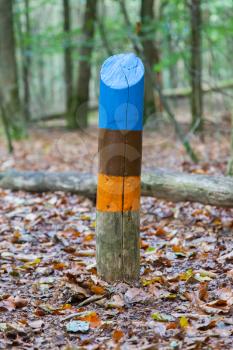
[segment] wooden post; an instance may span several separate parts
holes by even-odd
[[[100,78],[99,121],[99,167],[97,197],[97,269],[100,276],[107,281],[121,281],[132,282],[138,280],[140,267],[139,226],[140,192],[141,182],[140,178],[141,172],[142,137],[143,115],[144,75],[144,68],[140,59],[131,53],[110,56],[101,67]]]

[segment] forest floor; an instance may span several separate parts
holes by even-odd
[[[97,276],[95,262],[95,204],[89,200],[78,196],[61,193],[29,193],[0,190],[0,349],[125,349],[233,349],[233,210],[187,203],[173,203],[150,198],[141,198],[141,269],[140,284],[133,286],[123,283],[109,285]],[[16,143],[14,156],[8,156],[4,144],[0,141],[0,172],[12,168],[24,170],[46,170],[53,171],[74,170],[86,172],[97,172],[97,130],[93,128],[84,133],[72,133],[59,130],[38,130],[31,130],[30,136],[26,141]],[[229,149],[229,134],[215,133],[209,129],[204,142],[193,136],[192,143],[201,160],[198,165],[192,164],[172,131],[166,127],[157,132],[145,131],[143,149],[143,171],[151,170],[156,166],[197,173],[221,174],[225,173]]]

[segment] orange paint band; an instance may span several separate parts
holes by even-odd
[[[113,176],[102,174],[98,174],[97,199],[97,210],[101,211],[110,212],[135,211],[139,210],[140,206],[140,189],[141,183],[140,176],[129,176],[125,177],[117,176]]]

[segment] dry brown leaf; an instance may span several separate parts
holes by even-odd
[[[95,294],[100,295],[104,295],[106,293],[105,289],[101,286],[95,285],[93,284],[89,287],[91,291]]]
[[[159,226],[156,231],[155,234],[158,236],[162,236],[167,235],[168,232],[161,226]]]
[[[113,295],[111,299],[107,302],[106,306],[109,308],[115,308],[122,309],[124,307],[125,303],[121,295]]]
[[[124,335],[123,331],[121,330],[115,329],[117,330],[114,330],[112,334],[112,338],[115,342],[119,342],[122,338]]]
[[[100,326],[101,324],[101,320],[99,316],[96,312],[92,311],[94,312],[91,312],[87,313],[87,315],[79,317],[77,318],[83,321],[89,322],[91,328],[96,328]]]
[[[151,297],[152,296],[147,293],[141,288],[130,288],[125,294],[125,298],[126,302],[131,304],[136,303],[142,303],[151,298]]]
[[[57,263],[53,263],[53,268],[56,270],[62,270],[68,266],[64,263],[62,262],[55,262]]]
[[[204,283],[200,283],[199,288],[199,299],[203,301],[206,301],[208,298],[208,283],[206,282],[202,282]]]

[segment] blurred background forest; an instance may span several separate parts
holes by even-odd
[[[233,50],[233,41],[232,0],[118,0],[0,0],[0,85],[1,135],[6,137],[9,151],[13,150],[14,139],[22,139],[28,136],[33,128],[54,126],[69,130],[82,129],[97,125],[98,111],[99,73],[101,65],[109,55],[125,52],[133,51],[143,59],[146,69],[145,92],[145,128],[158,129],[159,125],[170,125],[192,160],[196,161],[197,157],[190,143],[193,134],[198,134],[203,141],[205,132],[211,130],[227,132],[229,144],[232,106],[233,70],[232,62]]]
[[[89,349],[161,349],[233,349],[233,177],[221,175],[233,175],[233,0],[0,0],[0,349],[61,349],[66,350]],[[142,192],[140,218],[140,283],[132,287],[124,283],[110,285],[99,278],[96,268],[96,227],[104,232],[107,228],[108,235],[99,234],[99,240],[107,247],[104,254],[119,261],[123,278],[130,264],[127,255],[137,259],[139,245],[133,231],[137,227],[138,213],[132,207],[127,211],[128,199],[139,193],[137,176],[126,176],[128,163],[137,164],[139,147],[126,152],[128,139],[123,132],[123,147],[113,136],[113,143],[102,141],[102,154],[107,154],[106,160],[121,159],[124,176],[110,181],[112,191],[101,190],[109,216],[100,216],[103,224],[96,224],[96,175],[98,171],[98,119],[99,73],[102,64],[110,55],[133,51],[145,65],[145,98],[142,161]],[[111,212],[117,202],[121,209]],[[116,266],[102,263],[109,269]],[[113,246],[121,248],[119,255]],[[119,156],[115,151],[119,146]]]

